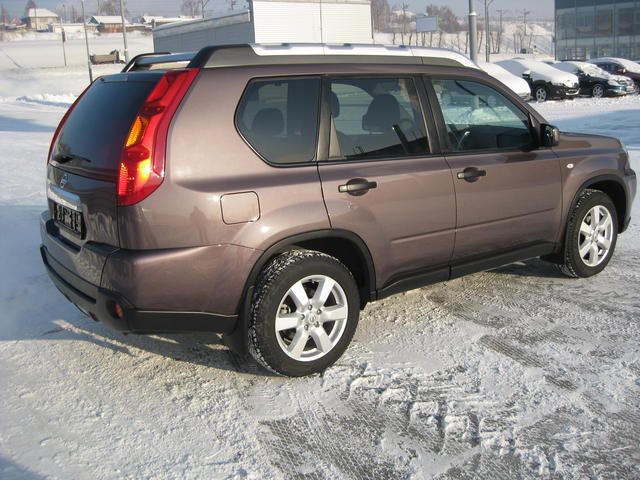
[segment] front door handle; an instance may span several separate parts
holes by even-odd
[[[377,188],[377,182],[373,181],[369,181],[365,179],[359,178],[349,180],[346,184],[339,185],[338,189],[340,193],[347,193],[354,196],[360,196],[365,194],[371,189]]]
[[[469,182],[473,182],[477,181],[480,177],[484,177],[487,173],[486,170],[482,170],[475,167],[467,167],[462,171],[457,173],[457,178],[465,180]]]

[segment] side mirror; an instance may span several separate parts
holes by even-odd
[[[541,125],[541,132],[542,146],[549,147],[557,146],[559,143],[559,130],[557,127],[546,124]]]
[[[522,73],[522,77],[526,79],[526,80],[530,80],[531,78],[531,72],[530,70],[526,70]]]

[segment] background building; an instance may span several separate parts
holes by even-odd
[[[372,31],[371,5],[369,0],[252,0],[253,11],[245,10],[221,16],[164,25],[154,29],[154,50],[176,52],[197,50],[208,45],[243,43],[280,43],[284,42],[321,43],[372,43]]]
[[[586,59],[607,56],[612,56],[633,59],[640,59],[640,1],[617,0],[555,0],[556,30],[556,57],[561,60],[566,59]]]
[[[58,23],[58,15],[44,8],[29,8],[26,16],[24,19],[28,29],[35,30],[47,30],[50,24]]]

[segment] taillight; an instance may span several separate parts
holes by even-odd
[[[71,105],[62,118],[57,127],[51,142],[47,159],[47,163],[50,163],[54,147],[61,130],[75,107],[79,102],[85,93],[91,86],[91,83],[76,99]]]
[[[118,183],[118,204],[122,206],[132,205],[141,201],[148,196],[160,186],[164,178],[165,159],[167,134],[172,119],[184,96],[198,73],[198,69],[187,69],[166,72],[148,96],[139,111],[131,127],[125,143],[120,163]]]

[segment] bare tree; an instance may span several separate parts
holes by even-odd
[[[389,4],[387,0],[372,0],[371,5],[373,24],[374,31],[383,32],[387,31],[388,29],[391,17],[391,9]]]
[[[439,28],[442,32],[449,33],[456,33],[462,31],[462,26],[458,18],[450,8],[446,6],[440,6],[431,4],[426,7],[426,14],[430,16],[437,16],[439,20]]]
[[[36,8],[37,8],[37,5],[35,1],[33,0],[28,0],[25,7],[25,15],[27,15],[29,10],[29,9]]]
[[[201,15],[200,6],[200,0],[183,0],[181,8],[182,13],[189,16],[193,17]]]
[[[0,9],[0,23],[7,25],[9,22],[9,14],[8,10],[5,6],[4,3]]]
[[[120,6],[118,0],[102,0],[98,5],[98,15],[120,16]]]

